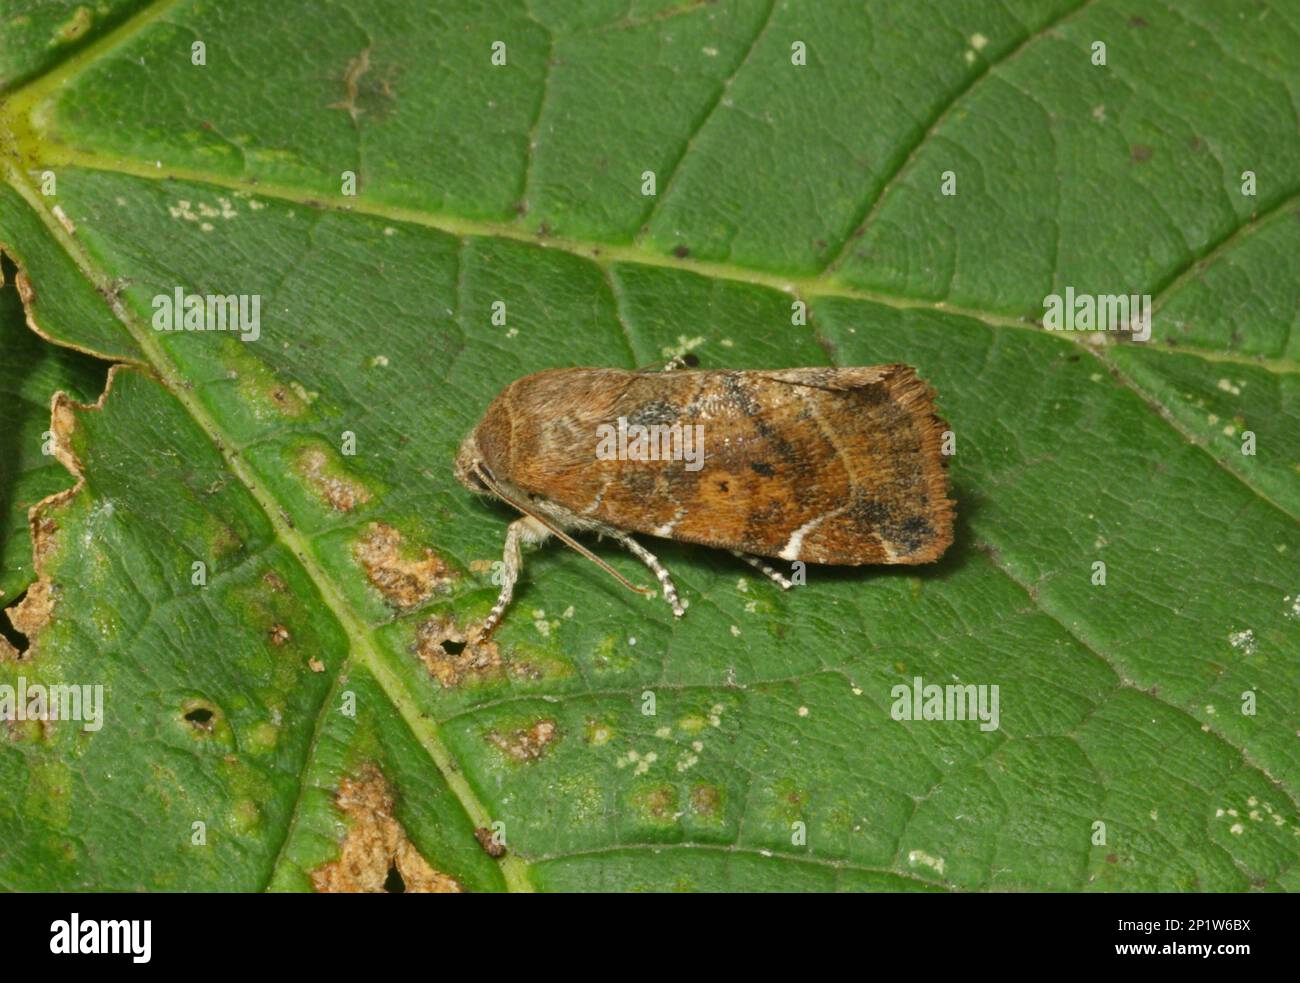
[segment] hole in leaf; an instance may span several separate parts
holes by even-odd
[[[181,707],[184,720],[191,725],[194,730],[208,734],[213,733],[220,712],[213,704],[200,700],[192,700],[184,703]]]
[[[444,639],[441,643],[443,650],[451,655],[459,655],[464,649],[467,643],[463,640]]]
[[[384,892],[392,893],[404,893],[406,888],[404,880],[396,865],[391,864],[388,873],[383,885]]]
[[[27,636],[14,627],[7,612],[0,613],[0,636],[5,640],[18,652],[20,656],[28,651],[29,643]],[[17,606],[26,597],[25,590],[13,603],[10,607]]]

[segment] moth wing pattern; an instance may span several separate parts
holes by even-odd
[[[701,426],[704,452],[697,471],[680,460],[584,459],[582,481],[556,481],[544,433],[536,434],[539,464],[534,475],[527,466],[519,471],[520,484],[583,517],[621,529],[767,557],[835,565],[927,563],[940,557],[952,540],[953,504],[948,497],[947,460],[940,450],[947,425],[935,412],[932,389],[907,365],[722,372],[625,373],[601,407],[599,419],[610,426],[620,417],[634,424]],[[566,435],[569,440],[581,430],[594,435],[595,417]]]

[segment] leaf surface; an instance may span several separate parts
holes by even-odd
[[[473,889],[886,889],[1238,890],[1296,888],[1300,640],[1300,363],[1298,356],[1300,21],[1292,4],[1059,2],[869,4],[606,2],[285,5],[180,1],[134,7],[63,54],[6,66],[0,240],[31,286],[24,312],[11,285],[0,297],[7,375],[22,416],[4,456],[4,601],[26,589],[30,650],[0,664],[0,682],[103,684],[104,726],[10,724],[0,757],[0,884],[12,889],[307,889],[332,884],[358,855],[372,880]],[[681,622],[557,546],[530,553],[494,659],[469,667],[440,642],[489,610],[507,513],[468,496],[450,474],[457,444],[510,380],[553,365],[652,365],[687,349],[709,368],[912,363],[935,387],[956,435],[957,542],[939,565],[909,570],[809,571],[807,586],[783,593],[729,556],[662,541],[654,544],[691,608]],[[1065,291],[1153,295],[1152,341],[1122,345],[1038,327],[1044,295]],[[176,291],[260,297],[260,337],[153,330],[154,299]],[[999,687],[999,723],[893,720],[893,689],[915,680]],[[37,509],[36,570],[21,567],[25,502],[54,490],[36,426],[53,430],[77,487]],[[40,4],[5,2],[0,23],[38,16]],[[474,832],[497,828],[509,851],[493,859]],[[631,580],[647,576],[632,558],[599,548]],[[102,362],[122,361],[96,409]],[[35,412],[59,388],[52,425]]]

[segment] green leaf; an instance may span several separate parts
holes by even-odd
[[[168,1],[109,7],[127,18],[52,54],[2,58],[0,241],[30,290],[0,294],[7,396],[19,406],[0,464],[5,603],[25,589],[0,683],[103,685],[103,726],[13,721],[0,732],[0,885],[10,889],[288,889],[381,887],[495,889],[1245,890],[1299,888],[1300,517],[1300,172],[1300,21],[1292,4],[1273,2],[772,3],[635,0],[302,6]],[[453,453],[493,396],[514,378],[552,366],[650,366],[689,349],[710,369],[911,362],[934,387],[955,435],[956,544],[930,568],[808,571],[808,585],[783,593],[728,555],[659,540],[655,547],[691,608],[680,622],[558,546],[532,552],[492,654],[478,663],[441,645],[490,609],[507,512],[474,499],[452,479]],[[1066,292],[1153,296],[1150,342],[1041,329],[1044,296]],[[260,296],[260,337],[153,329],[154,300],[175,292]],[[999,687],[999,720],[894,720],[895,688],[927,683]],[[35,568],[25,561],[25,505],[57,489],[36,441],[48,429],[77,485],[37,508]],[[0,21],[51,34],[43,4],[0,0]],[[635,559],[597,547],[628,578],[645,579]],[[481,844],[495,829],[508,851],[495,858]],[[95,408],[103,362],[119,362]],[[58,388],[52,425],[36,412]]]

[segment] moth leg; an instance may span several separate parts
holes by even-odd
[[[681,603],[669,572],[657,558],[629,535],[613,528],[602,531],[621,544],[646,565],[661,584],[664,597],[676,617],[682,617],[685,613],[685,608]]]
[[[732,550],[732,554],[758,570],[785,590],[790,590],[794,586],[786,577],[767,563],[760,557],[738,551]]]
[[[522,556],[521,545],[526,544],[537,544],[545,541],[550,535],[550,531],[537,520],[526,516],[513,522],[508,526],[503,552],[502,581],[498,600],[485,620],[476,639],[477,643],[484,643],[496,629],[512,599],[515,584],[522,566]]]

